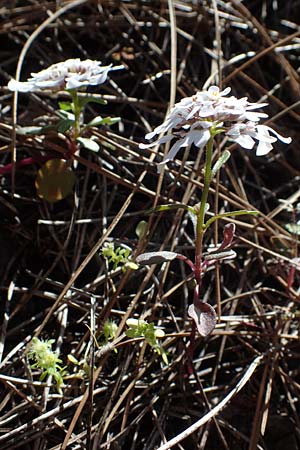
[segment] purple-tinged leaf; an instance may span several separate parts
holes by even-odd
[[[205,256],[205,261],[212,261],[228,259],[234,259],[236,256],[236,252],[232,250],[226,250],[222,251],[217,251],[209,253],[206,255]]]
[[[235,225],[234,223],[229,223],[225,225],[223,231],[223,241],[221,245],[221,248],[225,248],[231,245],[234,235],[236,226]]]
[[[205,337],[211,333],[215,327],[216,323],[216,315],[215,311],[212,306],[207,303],[201,302],[197,307],[193,304],[189,306],[188,310],[188,314],[194,321],[200,334]]]
[[[136,259],[136,262],[141,265],[145,265],[158,264],[173,260],[178,256],[178,254],[174,252],[166,251],[160,251],[156,252],[141,253]]]

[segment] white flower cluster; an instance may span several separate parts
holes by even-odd
[[[106,66],[101,66],[101,62],[87,59],[87,60],[82,61],[79,58],[75,59],[71,59],[51,65],[50,67],[37,73],[31,73],[32,77],[25,82],[20,82],[13,79],[8,82],[8,87],[11,91],[28,92],[33,92],[45,89],[56,90],[66,90],[79,89],[88,85],[98,85],[105,82],[109,71],[123,68],[123,66],[118,66],[112,67],[112,65]]]
[[[173,159],[181,147],[186,147],[192,144],[199,148],[203,148],[207,143],[212,135],[222,132],[226,134],[230,139],[247,149],[252,149],[255,144],[255,139],[259,142],[255,153],[259,156],[267,154],[273,148],[272,145],[278,139],[287,144],[291,142],[291,138],[285,138],[268,126],[258,124],[261,118],[266,118],[267,114],[253,110],[266,106],[268,103],[250,103],[246,97],[239,99],[233,96],[226,97],[232,88],[227,88],[221,92],[217,86],[212,86],[206,91],[197,92],[193,97],[184,98],[172,108],[165,121],[151,132],[144,137],[149,140],[163,132],[169,133],[150,144],[140,144],[140,148],[146,148],[151,147],[168,142],[175,138],[176,142],[171,147],[169,152],[160,165],[164,164]]]

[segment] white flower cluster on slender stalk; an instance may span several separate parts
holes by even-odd
[[[252,103],[245,97],[239,99],[233,96],[226,97],[232,89],[228,87],[221,92],[217,86],[212,86],[206,91],[201,91],[190,97],[184,98],[172,108],[165,121],[144,137],[148,140],[162,133],[168,133],[150,144],[140,144],[140,148],[152,147],[177,139],[160,165],[174,159],[180,148],[189,146],[193,144],[200,149],[204,147],[211,137],[222,132],[235,142],[247,149],[252,149],[255,144],[255,140],[259,142],[256,151],[257,156],[265,155],[273,148],[272,144],[278,139],[287,144],[291,142],[291,138],[285,138],[268,126],[258,124],[261,118],[267,118],[267,114],[254,111],[267,105],[267,103]]]
[[[30,78],[25,82],[20,82],[13,79],[8,82],[8,87],[11,91],[28,92],[33,92],[46,89],[55,91],[62,90],[77,90],[89,85],[98,85],[103,83],[106,81],[109,71],[121,69],[124,66],[101,66],[101,62],[88,59],[83,61],[78,58],[76,59],[71,59],[51,65],[50,67],[37,73],[32,73]]]

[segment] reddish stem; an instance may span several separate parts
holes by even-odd
[[[192,271],[195,272],[195,266],[191,260],[185,256],[181,254],[177,254],[176,258],[183,261],[187,264],[188,264]]]
[[[187,375],[188,377],[193,374],[193,358],[195,346],[196,326],[194,320],[192,323],[192,329],[190,335],[190,344],[187,350],[187,359],[188,357],[187,364]]]
[[[37,155],[36,156],[25,158],[14,163],[10,163],[0,167],[0,176],[3,175],[12,173],[13,167],[17,169],[23,167],[35,164],[43,164],[49,160],[56,159],[56,156],[50,155],[45,156]],[[78,145],[77,145],[76,141],[71,140],[67,140],[68,151],[62,155],[68,160],[73,160],[75,154],[78,149]],[[53,143],[52,142],[51,147],[55,150],[62,148]]]
[[[53,156],[33,156],[35,157],[31,157],[25,158],[15,163],[15,167],[18,168],[30,165],[37,164],[35,163],[41,164],[51,159],[53,159]],[[5,175],[3,174],[11,173],[13,169],[13,163],[9,163],[4,166],[0,167],[0,175]]]

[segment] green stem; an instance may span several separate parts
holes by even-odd
[[[204,228],[205,230],[217,220],[229,217],[233,217],[243,215],[258,215],[259,213],[259,211],[251,210],[241,210],[237,211],[234,211],[226,213],[218,214],[212,217],[204,224]]]
[[[203,239],[205,231],[204,221],[205,219],[206,206],[212,174],[212,161],[213,147],[214,135],[211,136],[206,146],[206,158],[205,162],[204,185],[201,198],[199,213],[197,218],[196,235],[196,243],[195,266],[195,277],[197,281],[198,285],[200,285],[201,277],[201,267],[202,253]]]
[[[72,98],[73,104],[73,112],[75,117],[74,134],[74,138],[75,140],[80,136],[81,132],[80,126],[80,122],[81,108],[79,99],[78,94],[76,90],[71,90],[69,91]]]

